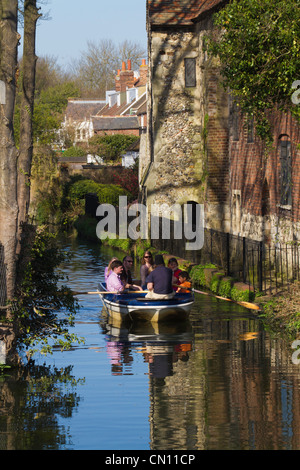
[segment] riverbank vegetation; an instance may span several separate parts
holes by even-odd
[[[134,200],[138,188],[137,181],[137,175],[135,171],[130,169],[122,169],[118,172],[112,168],[111,171],[104,171],[103,175],[102,173],[93,174],[93,178],[87,178],[83,175],[79,174],[70,175],[66,174],[60,174],[52,177],[51,180],[46,180],[36,192],[32,214],[38,225],[42,224],[51,223],[59,226],[64,229],[71,228],[78,218],[85,214],[85,199],[88,194],[94,194],[97,198],[98,204],[107,204],[118,205],[120,196],[126,196],[129,202]]]
[[[19,351],[26,347],[28,359],[38,349],[40,353],[51,353],[52,347],[58,346],[63,349],[69,348],[71,343],[83,341],[69,332],[69,327],[73,325],[74,318],[79,306],[70,289],[63,282],[67,281],[58,269],[59,265],[66,260],[66,254],[58,248],[55,234],[49,232],[46,227],[32,227],[26,229],[32,235],[27,237],[18,266],[18,277],[19,281],[16,292],[16,305],[17,341]],[[58,309],[66,314],[58,318],[57,313]]]
[[[262,309],[261,318],[264,323],[266,328],[274,333],[279,333],[290,338],[294,338],[299,336],[300,326],[300,283],[296,281],[294,283],[289,285],[289,288],[275,295],[262,297],[259,302]]]

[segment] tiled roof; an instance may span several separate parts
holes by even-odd
[[[109,104],[108,104],[100,110],[97,114],[97,116],[119,116],[129,107],[129,103],[125,103],[119,106],[116,104],[115,104],[111,107],[109,107]]]
[[[147,96],[145,92],[139,99],[132,103],[131,107],[130,107],[131,109],[136,111],[138,115],[139,114],[142,114],[146,112],[147,106],[146,107],[147,101]]]
[[[82,121],[86,119],[89,119],[91,115],[95,115],[104,107],[106,102],[101,100],[83,100],[77,99],[79,100],[69,100],[66,110],[66,118],[75,121]]]
[[[92,118],[93,127],[95,131],[101,130],[105,131],[106,130],[118,130],[139,129],[139,122],[136,116],[112,117],[108,117],[94,116]]]
[[[147,104],[145,101],[139,108],[137,112],[137,115],[146,114],[147,114]]]
[[[166,25],[170,26],[181,25],[186,25],[186,26],[194,24],[195,19],[202,14],[207,12],[213,8],[224,2],[224,0],[148,0],[148,10],[149,20],[151,25]]]

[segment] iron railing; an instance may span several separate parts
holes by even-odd
[[[274,293],[283,288],[289,288],[290,283],[300,279],[300,244],[295,243],[277,244],[271,246],[265,244],[261,241],[252,240],[245,237],[217,231],[213,229],[204,229],[204,244],[202,250],[189,251],[185,250],[185,240],[178,240],[174,239],[166,240],[160,239],[151,241],[152,245],[161,250],[165,250],[177,256],[188,260],[195,264],[214,264],[224,271],[226,275],[231,276],[249,285],[253,290],[265,293]]]

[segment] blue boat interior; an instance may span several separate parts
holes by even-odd
[[[175,305],[188,303],[194,300],[194,293],[176,293],[172,299],[151,299],[145,298],[146,293],[137,291],[136,293],[126,293],[126,292],[119,294],[104,294],[106,300],[126,305],[131,304],[129,305],[135,306],[133,305],[141,306],[141,304],[145,305],[149,305],[155,303],[165,303],[168,305]],[[106,290],[106,283],[102,282],[104,283],[100,283],[99,288],[100,292]]]

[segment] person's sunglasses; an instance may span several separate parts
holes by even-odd
[[[152,256],[150,255],[145,255],[144,258],[152,258]]]

